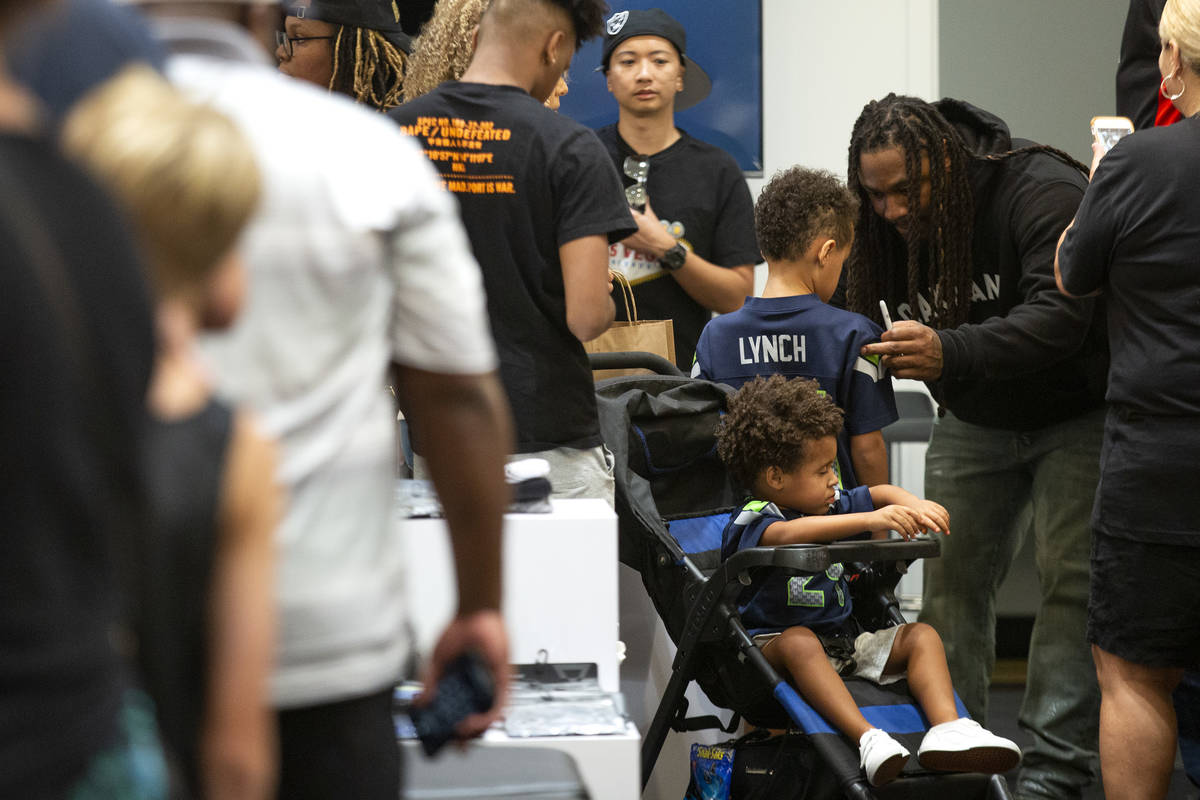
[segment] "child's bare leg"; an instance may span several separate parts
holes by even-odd
[[[874,786],[886,784],[899,774],[909,759],[909,751],[883,731],[871,727],[862,715],[842,680],[830,664],[818,637],[807,628],[795,627],[786,630],[763,647],[763,654],[776,670],[788,672],[802,696],[830,723],[858,744],[860,765],[869,783]]]
[[[842,680],[830,664],[820,641],[808,628],[793,627],[785,630],[762,648],[763,655],[774,668],[789,674],[802,697],[836,728],[857,742],[870,726],[862,715]]]
[[[931,723],[918,752],[918,759],[921,765],[929,769],[964,772],[1001,773],[1015,768],[1020,761],[1020,750],[1013,741],[994,735],[968,718],[959,719],[942,642],[935,630],[927,625],[916,623],[901,627],[896,636],[892,651],[884,670],[885,674],[894,674],[907,668],[909,688]]]
[[[902,626],[897,633],[890,656],[884,668],[884,674],[897,674],[907,669],[907,678],[910,690],[932,725],[953,721],[959,717],[955,702],[943,644],[940,637],[932,627],[922,623],[913,623]]]

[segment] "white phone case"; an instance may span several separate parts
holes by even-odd
[[[1132,123],[1127,117],[1117,116],[1096,116],[1091,120],[1091,130],[1095,140],[1101,144],[1106,152],[1121,138],[1134,131]]]

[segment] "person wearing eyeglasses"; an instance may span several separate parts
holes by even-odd
[[[714,312],[724,313],[738,309],[753,291],[754,265],[761,261],[755,238],[752,199],[736,160],[723,150],[694,138],[675,125],[674,114],[703,100],[712,86],[709,77],[686,53],[686,33],[680,23],[660,9],[618,11],[607,20],[601,68],[620,111],[618,122],[597,131],[619,171],[625,176],[626,196],[640,230],[610,248],[610,270],[624,274],[633,286],[640,317],[647,319],[673,319],[676,357],[679,368],[689,372],[700,332]]]
[[[412,49],[411,38],[401,29],[398,6],[386,0],[301,0],[288,5],[283,31],[276,32],[276,54],[280,72],[348,96],[357,101],[382,112],[403,102],[403,85],[408,55]]]

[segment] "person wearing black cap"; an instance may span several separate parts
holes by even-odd
[[[693,138],[675,125],[674,113],[704,100],[712,86],[707,74],[686,54],[686,32],[678,22],[660,9],[618,11],[607,20],[601,68],[619,108],[619,122],[597,131],[619,171],[626,176],[627,195],[640,230],[610,249],[610,270],[624,274],[633,285],[639,312],[644,319],[673,319],[677,365],[689,371],[700,332],[713,313],[735,311],[753,291],[753,266],[761,260],[756,244],[751,196],[736,161],[723,150]]]
[[[403,85],[408,55],[412,49],[411,38],[401,30],[398,5],[384,0],[301,0],[288,5],[284,31],[278,33],[276,55],[281,73],[317,84],[381,111],[397,106],[403,101]]]

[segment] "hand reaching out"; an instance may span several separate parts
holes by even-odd
[[[902,320],[895,323],[891,330],[883,332],[880,343],[866,344],[861,351],[863,355],[882,355],[882,363],[895,377],[929,381],[940,379],[943,368],[943,358],[941,342],[936,330],[915,321]]]
[[[949,533],[948,514],[944,508],[934,502],[922,500],[912,506],[896,504],[888,505],[869,513],[869,530],[896,530],[904,540],[909,540],[926,531]]]
[[[947,510],[939,504],[930,500],[923,499],[912,505],[914,509],[936,524],[928,526],[927,530],[943,533],[949,535],[950,531],[949,515]]]

